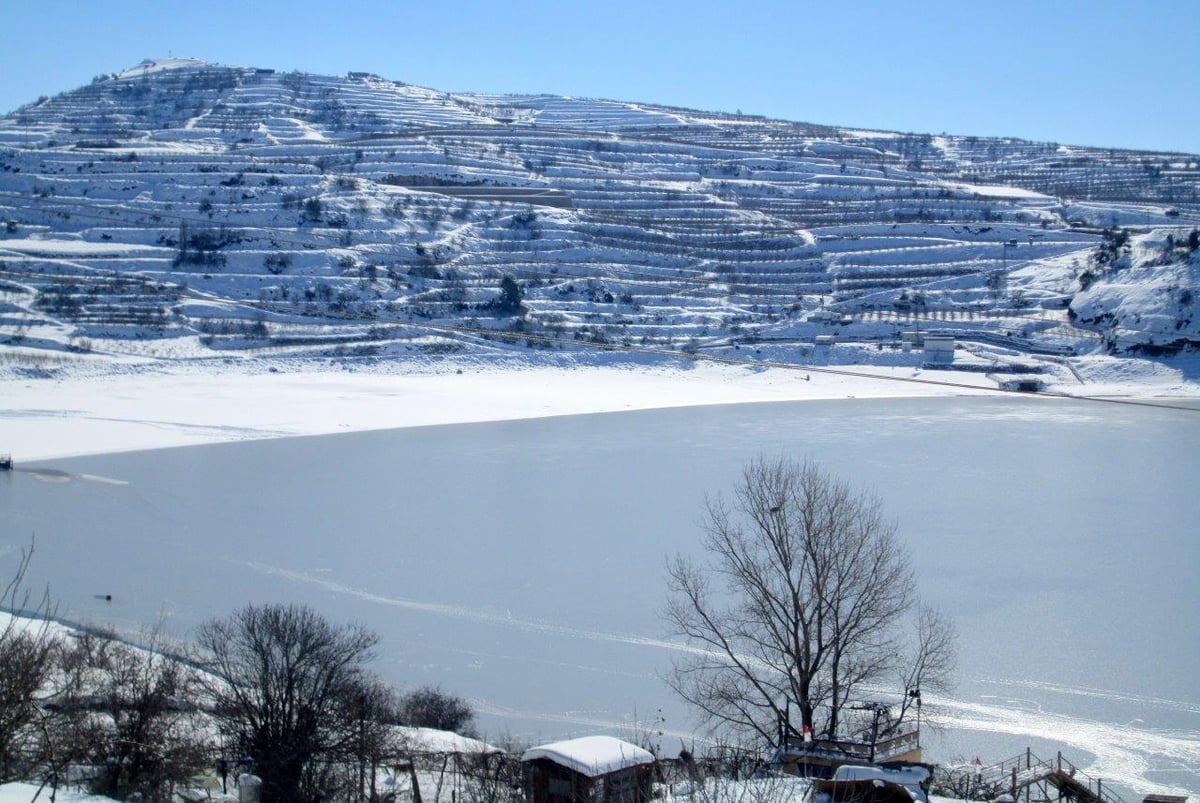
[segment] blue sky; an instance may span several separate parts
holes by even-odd
[[[357,69],[446,91],[550,93],[669,104],[829,124],[923,132],[1008,136],[1099,146],[1200,152],[1200,0],[1029,0],[930,2],[728,0],[724,2],[540,0],[378,0],[331,2],[116,0],[8,0],[0,36],[0,112],[86,83],[97,74],[120,71],[148,57],[189,56],[226,64],[338,74]]]

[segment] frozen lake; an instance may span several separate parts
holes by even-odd
[[[31,464],[0,478],[0,569],[16,564],[12,550],[38,537],[31,582],[48,582],[65,618],[133,629],[164,619],[171,633],[185,638],[198,622],[255,600],[309,603],[333,621],[362,621],[382,635],[378,671],[400,688],[431,682],[476,701],[485,733],[547,739],[602,731],[630,735],[663,715],[667,732],[690,733],[689,713],[659,681],[673,654],[661,616],[665,556],[697,549],[703,496],[730,489],[745,461],[760,453],[811,458],[857,486],[875,489],[911,550],[922,596],[951,616],[960,630],[959,685],[950,699],[929,699],[952,727],[928,738],[931,760],[1009,758],[1029,745],[1048,758],[1058,749],[1090,773],[1127,779],[1127,800],[1151,790],[1200,794],[1200,598],[1196,500],[1200,485],[1200,412],[1018,397],[759,404],[603,414],[165,449]]]

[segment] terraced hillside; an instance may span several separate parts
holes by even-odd
[[[996,366],[998,356],[1189,348],[1200,340],[1192,312],[1196,271],[1177,273],[1158,328],[1139,329],[1134,315],[1110,316],[1092,291],[1086,316],[1070,309],[1080,291],[1108,282],[1133,256],[1104,260],[1116,232],[1151,238],[1136,250],[1142,264],[1188,264],[1187,237],[1200,223],[1200,156],[1113,151],[1002,139],[869,132],[663,107],[561,97],[446,94],[360,73],[331,77],[174,60],[146,63],[0,117],[0,343],[11,353],[100,352],[138,359],[248,356],[402,358],[407,355],[608,348],[765,357],[792,363],[921,361],[920,340],[932,333],[956,338],[955,364]]]

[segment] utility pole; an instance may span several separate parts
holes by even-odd
[[[917,720],[916,724],[917,732],[917,748],[920,748],[920,726],[922,699],[919,687],[914,687],[908,691],[908,696],[915,701],[917,712]]]

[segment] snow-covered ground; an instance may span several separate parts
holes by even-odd
[[[49,787],[43,788],[36,784],[26,783],[10,783],[0,785],[0,803],[29,803],[35,800],[50,800],[51,791]],[[110,803],[111,798],[65,789],[59,789],[55,799],[60,803]]]
[[[301,368],[265,368],[258,364],[220,370],[185,364],[144,370],[90,373],[66,371],[60,378],[5,377],[0,392],[0,450],[21,461],[240,440],[684,406],[825,399],[994,393],[995,384],[982,374],[894,367],[855,367],[835,370],[744,367],[701,362],[668,365],[587,365],[568,368],[531,365],[503,368],[451,363],[389,369],[307,363]],[[1163,369],[1126,374],[1130,360],[1107,360],[1085,367],[1093,381],[1079,389],[1108,396],[1200,395],[1200,385],[1185,379],[1183,371]]]

